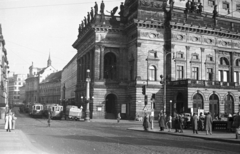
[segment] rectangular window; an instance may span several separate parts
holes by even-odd
[[[207,68],[207,75],[208,75],[207,79],[211,81],[213,80],[213,69],[211,68]]]
[[[234,74],[234,82],[238,82],[238,72],[235,71]]]
[[[193,54],[192,59],[197,60],[198,60],[198,55],[194,55]]]
[[[223,71],[223,82],[228,82],[229,80],[229,71]]]
[[[193,67],[192,70],[192,78],[196,80],[200,79],[198,78],[199,74],[199,72],[198,67]]]
[[[183,53],[177,53],[177,58],[184,58],[183,55]]]
[[[236,10],[239,11],[240,11],[240,4],[236,4]]]
[[[183,79],[183,66],[177,66],[177,79]]]
[[[215,0],[208,0],[208,5],[212,7],[215,5]]]
[[[230,9],[229,8],[229,3],[227,2],[223,2],[222,4],[222,8],[226,10]]]

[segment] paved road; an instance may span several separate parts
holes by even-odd
[[[118,124],[115,120],[96,120],[93,122],[88,122],[70,121],[60,120],[52,121],[51,127],[47,127],[47,119],[38,119],[30,118],[28,115],[16,113],[18,117],[17,122],[17,129],[21,129],[25,133],[32,144],[45,153],[54,154],[157,154],[164,153],[173,154],[178,153],[191,154],[210,153],[208,154],[219,153],[229,154],[232,153],[240,153],[240,148],[239,144],[205,140],[196,138],[187,137],[164,134],[158,134],[127,130],[127,128],[134,127],[138,127],[142,125],[142,122],[122,121]]]

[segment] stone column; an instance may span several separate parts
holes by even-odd
[[[101,55],[100,57],[101,53],[101,46],[95,45],[94,57],[93,61],[94,59],[94,67],[93,65],[94,69],[94,79],[98,80],[101,79],[101,75],[100,77],[101,69],[100,71],[101,67],[101,61],[100,63],[101,57],[100,59]]]
[[[183,77],[187,78],[191,78],[191,68],[190,63],[191,59],[190,46],[186,46],[186,67],[185,76]]]
[[[104,52],[105,48],[104,46],[100,46],[100,51],[101,49],[100,54],[100,60],[101,58],[100,63],[100,78],[101,80],[104,79],[104,54],[105,56]]]

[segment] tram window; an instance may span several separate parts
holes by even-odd
[[[52,107],[52,111],[54,111],[54,107]]]
[[[36,106],[36,110],[40,110],[42,108],[40,106]]]

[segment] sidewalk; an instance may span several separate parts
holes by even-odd
[[[17,130],[17,129],[10,132],[6,132],[6,131],[4,128],[4,120],[2,119],[0,119],[0,144],[0,153],[3,154],[41,154],[42,152],[33,146],[26,136],[21,130]]]
[[[222,131],[213,131],[213,134],[211,135],[206,135],[206,132],[204,131],[199,131],[198,134],[193,134],[193,131],[191,130],[183,130],[183,133],[175,133],[175,129],[172,129],[171,132],[166,131],[168,130],[160,131],[159,127],[155,126],[155,128],[153,130],[151,129],[150,128],[148,132],[145,133],[152,133],[163,134],[174,135],[188,137],[199,138],[209,140],[220,141],[224,142],[228,142],[240,144],[240,139],[236,139],[235,133],[231,133]],[[134,127],[132,128],[128,128],[128,130],[136,131],[140,131],[145,132],[143,128],[144,127]]]

